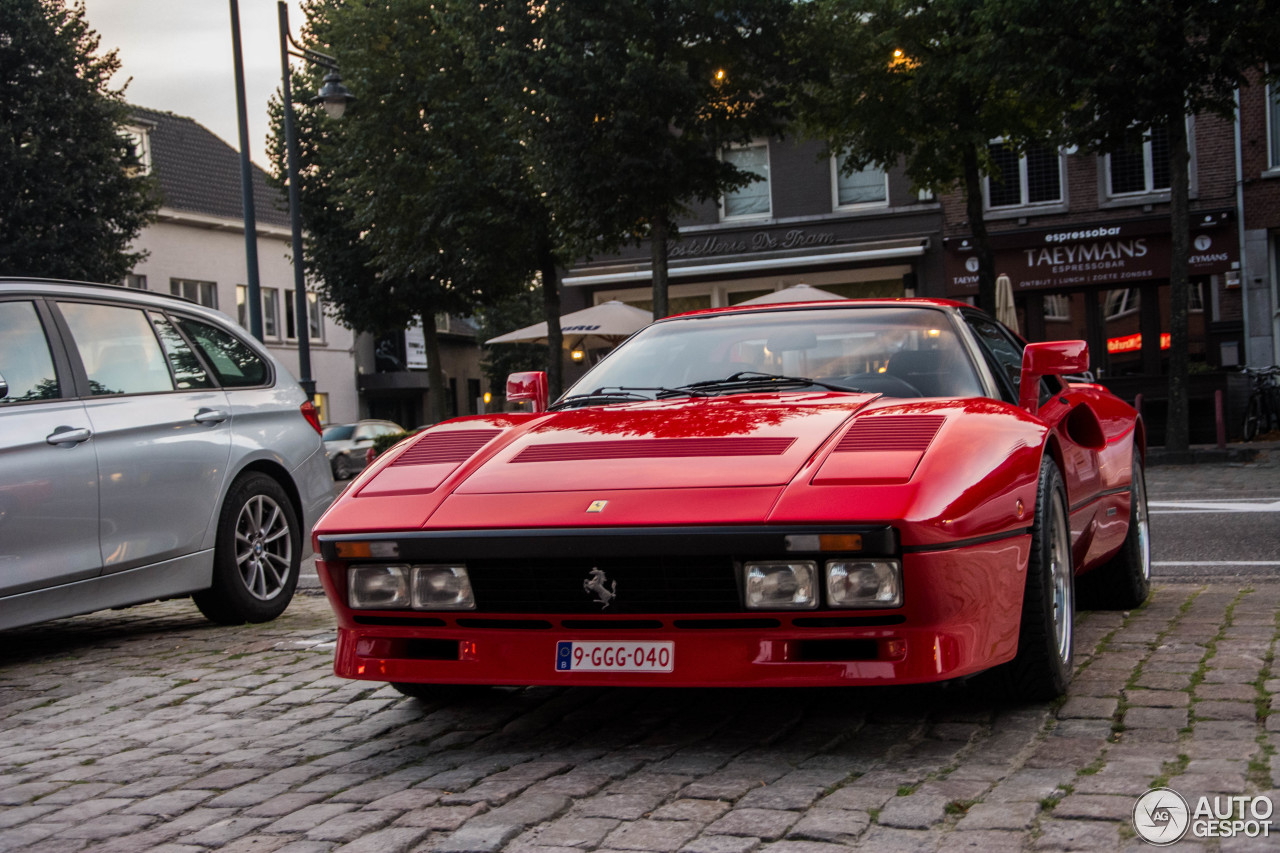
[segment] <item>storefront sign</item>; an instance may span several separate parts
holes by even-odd
[[[725,237],[712,236],[675,243],[669,247],[668,255],[670,259],[705,257],[734,254],[835,245],[834,234],[808,231],[803,229],[792,229],[784,232],[761,231],[748,235],[732,235]]]
[[[1141,280],[1169,278],[1171,262],[1171,241],[1167,219],[991,235],[996,273],[1009,275],[1015,291],[1064,290],[1087,286],[1127,287]],[[1223,274],[1238,264],[1238,248],[1235,225],[1220,216],[1209,216],[1192,227],[1192,244],[1189,256],[1190,275]],[[952,295],[973,295],[978,289],[978,263],[969,240],[949,240],[946,248],[947,292]]]
[[[1119,337],[1107,339],[1107,352],[1113,354],[1141,351],[1142,337],[1141,333],[1137,333]],[[1166,350],[1171,348],[1171,333],[1162,333],[1160,337],[1160,349]]]

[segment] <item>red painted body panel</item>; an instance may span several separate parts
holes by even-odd
[[[445,627],[357,626],[349,609],[337,607],[339,627],[335,671],[339,676],[366,680],[442,683],[626,686],[813,686],[923,683],[966,676],[1010,659],[1016,650],[1019,616],[1029,536],[1022,536],[996,543],[948,551],[911,555],[904,565],[906,592],[904,607],[877,615],[905,617],[901,624],[855,628],[817,628],[792,626],[792,619],[814,614],[752,613],[749,618],[776,617],[784,624],[777,629],[679,629],[670,616],[654,615],[665,624],[661,629],[608,632],[610,641],[675,642],[673,673],[564,673],[554,668],[557,641],[601,639],[602,632],[554,627],[542,630],[508,630],[458,627],[456,615],[444,615]],[[873,640],[877,659],[829,661],[806,659],[806,644],[824,641]],[[463,649],[463,660],[424,660],[413,657],[411,640],[457,640]],[[321,562],[317,569],[332,600],[344,599],[343,564]],[[541,617],[556,627],[565,617],[551,614]],[[887,644],[891,640],[903,643],[899,652]],[[700,614],[681,614],[681,619],[700,619]]]

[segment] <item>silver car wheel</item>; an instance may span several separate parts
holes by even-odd
[[[1137,530],[1141,577],[1145,580],[1150,580],[1151,562],[1148,512],[1145,488],[1145,481],[1140,468],[1134,471],[1134,488],[1133,493],[1134,515],[1131,523],[1136,525]]]
[[[1050,566],[1052,593],[1052,619],[1057,653],[1060,660],[1065,662],[1071,657],[1073,624],[1073,596],[1074,592],[1070,548],[1070,535],[1064,507],[1060,500],[1055,500],[1050,521]]]
[[[255,599],[266,601],[276,598],[285,589],[292,564],[292,538],[287,517],[278,504],[270,496],[258,494],[250,498],[241,509],[236,524],[235,532],[237,568],[245,588]]]

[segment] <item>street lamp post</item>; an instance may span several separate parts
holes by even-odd
[[[257,245],[256,218],[252,180],[252,168],[249,155],[249,144],[239,17],[237,0],[229,0],[233,50],[234,74],[236,92],[240,154],[242,205],[246,246],[246,312],[251,334],[260,342],[263,338],[262,312]]]
[[[295,293],[295,324],[299,361],[299,382],[310,400],[315,395],[315,382],[311,375],[310,351],[309,304],[302,261],[303,255],[298,182],[298,167],[299,155],[291,88],[289,58],[293,56],[328,69],[321,91],[310,103],[321,103],[332,118],[340,118],[348,102],[355,99],[342,84],[338,73],[338,64],[334,58],[297,44],[289,33],[288,10],[285,0],[278,0],[278,11],[282,75],[282,97],[287,156],[287,172]]]

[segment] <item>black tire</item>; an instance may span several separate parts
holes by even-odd
[[[1242,430],[1243,441],[1251,441],[1257,436],[1262,415],[1262,402],[1258,394],[1253,394],[1248,400]]]
[[[337,480],[345,480],[351,478],[355,472],[348,457],[344,454],[340,454],[334,462],[334,478]]]
[[[286,493],[276,480],[262,473],[250,472],[233,483],[220,513],[216,541],[212,587],[191,596],[199,609],[212,622],[229,625],[270,621],[283,613],[292,599],[298,580],[301,555],[301,533],[295,510]]]
[[[1065,693],[1071,681],[1074,662],[1073,648],[1074,586],[1069,518],[1065,489],[1060,472],[1052,459],[1046,456],[1041,465],[1016,658],[991,672],[997,687],[1014,701],[1035,702],[1051,700]]]
[[[1131,509],[1129,529],[1120,551],[1105,564],[1081,577],[1081,597],[1092,609],[1129,610],[1144,604],[1150,592],[1150,534],[1144,474],[1141,455],[1135,446],[1133,456],[1132,480],[1130,489]]]

